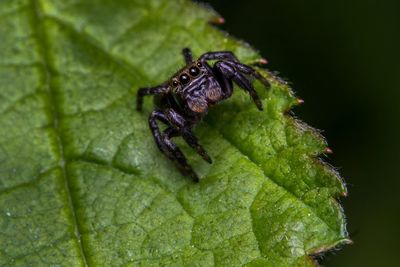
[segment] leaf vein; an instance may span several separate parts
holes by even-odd
[[[70,32],[75,35],[79,37],[84,41],[91,46],[95,48],[113,62],[134,77],[137,76],[141,77],[144,80],[149,81],[149,78],[139,69],[135,66],[124,60],[120,59],[114,55],[109,51],[108,51],[94,38],[88,34],[80,31],[74,28],[73,26],[59,18],[47,14],[43,14],[48,18],[52,20],[62,27]]]
[[[278,186],[283,189],[291,196],[301,202],[304,206],[308,207],[313,214],[325,224],[328,228],[334,232],[336,231],[323,219],[315,212],[313,207],[303,201],[297,196],[287,188],[282,185],[272,176],[271,177],[266,174],[263,168],[259,166],[255,160],[249,155],[248,155],[244,152],[233,142],[220,131],[215,127],[209,123],[207,123],[207,124],[221,135],[221,137],[229,143],[239,151],[242,155],[246,157],[252,162],[253,162],[256,167],[257,168],[261,171],[266,178],[271,180],[272,181]]]
[[[59,127],[60,113],[59,107],[52,103],[56,103],[56,94],[55,90],[51,84],[52,76],[50,65],[51,65],[48,47],[47,34],[43,22],[43,13],[40,6],[39,0],[31,0],[34,19],[37,21],[36,26],[36,30],[38,37],[37,41],[41,50],[43,58],[43,65],[46,72],[47,92],[51,100],[52,106],[51,106],[53,113],[53,128],[55,128],[58,147],[60,155],[60,160],[59,165],[62,170],[62,175],[64,179],[66,192],[67,192],[68,202],[72,217],[75,230],[75,234],[84,266],[88,266],[88,262],[83,243],[81,239],[79,221],[75,211],[75,204],[68,175],[65,164],[66,160],[64,153],[64,146]]]

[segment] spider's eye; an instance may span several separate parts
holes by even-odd
[[[180,82],[184,85],[188,83],[189,83],[190,79],[188,75],[186,74],[181,74],[179,80],[180,78]]]
[[[173,86],[176,87],[180,84],[179,83],[177,80],[173,80],[172,83]]]
[[[199,76],[200,70],[196,67],[191,67],[189,70],[190,75],[194,77],[196,77],[198,74]]]
[[[202,63],[201,62],[197,62],[197,64],[195,64],[199,67],[202,67]]]

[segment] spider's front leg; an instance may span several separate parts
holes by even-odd
[[[184,55],[185,63],[188,64],[189,64],[193,62],[193,58],[191,50],[188,48],[184,48],[182,51],[183,57]]]
[[[152,95],[163,94],[168,93],[169,89],[169,87],[166,83],[164,84],[156,87],[152,87],[140,88],[137,93],[136,104],[136,109],[139,111],[143,110],[142,109],[143,101],[143,97],[147,95]]]
[[[149,125],[156,143],[161,152],[165,154],[170,160],[174,162],[180,171],[184,176],[190,176],[195,182],[199,182],[199,178],[192,168],[187,162],[186,158],[182,152],[171,140],[171,138],[180,135],[179,131],[178,131],[171,126],[166,115],[161,110],[155,110],[150,114],[149,121]],[[157,120],[162,122],[169,126],[162,134],[157,124]]]
[[[208,52],[201,55],[199,59],[203,63],[208,60],[227,60],[235,62],[238,62],[238,60],[234,54],[230,51],[220,51],[216,52]]]
[[[228,82],[232,80],[249,93],[256,105],[259,110],[263,110],[262,103],[256,91],[249,80],[242,74],[238,71],[236,69],[233,65],[233,63],[226,61],[218,61],[214,66],[214,71],[218,72],[221,74],[225,87],[230,84]],[[230,91],[231,94],[231,88],[229,91]]]
[[[166,117],[167,115],[168,120],[175,130],[179,132],[179,133],[190,147],[194,149],[204,160],[211,164],[212,163],[212,159],[211,158],[202,146],[199,144],[197,139],[193,133],[191,129],[191,127],[184,117],[178,113],[178,112],[171,108],[165,111]]]
[[[241,72],[248,75],[252,76],[257,79],[265,86],[269,89],[270,85],[269,81],[258,72],[256,70],[249,66],[241,63],[239,62],[226,62],[230,65],[234,67],[240,71]]]

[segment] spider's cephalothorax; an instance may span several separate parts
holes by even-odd
[[[224,52],[210,52],[203,54],[198,60],[193,61],[191,51],[187,48],[183,49],[186,66],[179,71],[168,81],[157,87],[139,89],[137,95],[137,110],[141,110],[143,102],[143,96],[148,95],[156,95],[155,101],[157,108],[150,114],[149,121],[149,125],[158,147],[168,158],[174,162],[183,175],[189,175],[196,181],[200,180],[189,164],[181,151],[171,140],[172,137],[180,136],[208,162],[212,164],[212,160],[202,146],[198,144],[197,140],[192,131],[194,125],[201,120],[202,116],[206,113],[209,107],[225,99],[229,98],[232,94],[234,82],[249,93],[259,110],[262,110],[262,103],[251,83],[246,76],[251,76],[261,81],[265,86],[269,87],[269,82],[261,75],[250,66],[240,63],[233,53],[228,51]],[[162,133],[157,124],[157,120],[166,123],[167,127]],[[212,66],[206,62],[209,60],[217,60]]]

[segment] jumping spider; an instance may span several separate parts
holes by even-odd
[[[149,125],[156,143],[158,147],[170,160],[174,162],[183,175],[192,177],[195,182],[199,181],[199,177],[188,163],[185,157],[181,151],[171,140],[172,137],[181,136],[187,143],[191,147],[208,163],[212,163],[211,158],[199,143],[191,130],[201,119],[207,112],[208,108],[225,99],[229,98],[233,92],[233,82],[248,92],[259,110],[262,110],[262,104],[260,99],[247,76],[251,76],[262,82],[266,87],[270,86],[268,81],[250,66],[240,63],[234,54],[228,51],[214,52],[207,52],[202,55],[194,62],[192,56],[190,49],[184,48],[182,52],[186,63],[186,66],[180,70],[167,81],[157,87],[145,88],[139,88],[137,95],[137,111],[142,110],[143,97],[147,95],[155,95],[155,103],[157,107],[149,116]],[[157,124],[157,119],[168,126],[162,133]],[[206,62],[209,60],[217,60],[212,66]]]

